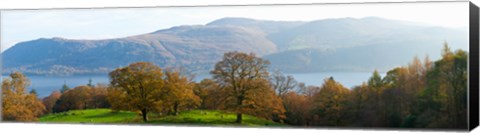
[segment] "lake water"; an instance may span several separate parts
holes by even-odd
[[[90,79],[91,79],[93,84],[102,83],[109,83],[109,80],[107,75],[95,75],[63,76],[47,76],[31,75],[27,75],[27,76],[30,80],[31,84],[28,88],[29,90],[34,89],[37,91],[39,97],[43,97],[47,96],[52,92],[56,90],[60,90],[65,82],[67,86],[73,88],[77,86],[84,85],[88,84]],[[2,81],[4,77],[9,77],[6,75],[2,75]]]
[[[109,83],[109,79],[107,75],[92,75],[70,76],[48,76],[30,75],[26,76],[31,80],[31,84],[29,90],[33,88],[37,91],[39,97],[43,97],[47,96],[52,92],[56,90],[60,90],[64,83],[71,88],[77,86],[89,84],[88,83],[91,78],[93,84],[102,83]],[[363,72],[323,72],[321,73],[317,73],[285,74],[288,75],[292,75],[298,82],[303,82],[307,85],[311,85],[320,86],[323,82],[324,79],[333,76],[335,80],[339,82],[346,87],[350,88],[351,87],[362,84],[362,82],[366,82],[373,73]],[[197,75],[194,80],[198,82],[205,78],[211,78],[211,76],[207,74],[202,75]],[[2,79],[9,76],[2,75]],[[383,76],[386,74],[380,74]]]

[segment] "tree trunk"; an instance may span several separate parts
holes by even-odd
[[[148,109],[142,109],[141,111],[142,113],[143,121],[146,122],[148,121],[147,110]]]
[[[244,96],[242,95],[240,96],[238,96],[237,99],[237,111],[240,111],[240,108],[238,107],[242,107],[243,102],[244,98]],[[237,112],[237,118],[235,122],[237,123],[241,123],[242,121],[242,114],[241,112]]]
[[[174,115],[177,115],[178,113],[178,109],[179,103],[176,101],[174,105]]]
[[[241,123],[242,121],[242,113],[237,113],[237,116],[236,123]]]

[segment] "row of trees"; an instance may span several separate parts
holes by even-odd
[[[34,120],[43,113],[52,113],[77,109],[100,108],[110,108],[115,111],[122,110],[135,111],[142,115],[143,121],[148,121],[148,113],[175,115],[181,110],[196,109],[209,109],[222,110],[237,113],[236,123],[241,123],[243,114],[247,114],[293,125],[302,126],[333,126],[378,127],[443,128],[465,128],[467,120],[466,102],[467,96],[467,52],[460,50],[452,52],[446,43],[440,60],[433,62],[426,57],[422,63],[416,56],[408,66],[395,68],[387,72],[386,77],[382,77],[376,70],[369,80],[361,85],[348,89],[331,77],[325,79],[321,86],[306,86],[290,76],[286,76],[280,72],[269,73],[267,69],[269,62],[252,54],[233,52],[225,53],[223,59],[217,63],[211,73],[213,78],[205,79],[197,84],[179,70],[172,69],[164,70],[154,64],[146,62],[138,62],[122,68],[117,69],[109,73],[110,85],[94,85],[79,86],[72,89],[65,89],[61,92],[54,92],[39,102],[34,94],[23,94],[28,83],[26,77],[18,73],[12,73],[11,78],[3,81],[3,105],[4,109],[2,116],[7,120]],[[14,114],[19,110],[29,108],[31,113]]]
[[[293,125],[316,126],[340,126],[363,127],[396,127],[419,128],[440,128],[459,129],[466,128],[467,124],[467,61],[468,53],[461,50],[451,51],[446,43],[442,51],[442,57],[439,61],[431,62],[427,56],[422,63],[416,56],[408,66],[396,68],[387,72],[385,77],[381,77],[377,71],[374,72],[368,81],[349,90],[336,81],[332,78],[326,78],[321,87],[311,86],[307,87],[300,85],[298,91],[287,91],[284,96],[281,96],[286,110],[286,122]]]
[[[183,75],[177,70],[171,70],[163,71],[160,67],[148,62],[137,62],[123,68],[119,68],[111,72],[109,75],[111,79],[111,86],[108,90],[108,100],[112,106],[112,110],[122,110],[139,111],[143,117],[143,121],[147,121],[149,112],[165,113],[168,114],[176,115],[180,110],[196,108],[199,104],[199,100],[198,96],[194,94],[193,89],[195,85],[187,76]]]
[[[148,112],[166,113],[175,115],[179,110],[196,108],[207,109],[219,109],[234,112],[237,114],[236,122],[241,123],[243,114],[249,114],[270,119],[275,118],[279,120],[284,119],[284,109],[280,99],[271,88],[268,80],[267,61],[261,59],[252,54],[248,54],[236,52],[230,52],[225,54],[224,59],[215,65],[215,69],[211,73],[214,78],[205,80],[197,84],[189,79],[178,71],[164,71],[159,67],[147,62],[133,63],[126,67],[117,69],[113,71],[109,74],[111,79],[111,87],[108,97],[113,109],[118,110],[131,110],[141,112],[144,121],[148,121]]]
[[[107,90],[108,86],[103,84],[99,84],[95,86],[91,85],[86,85],[78,86],[72,89],[66,88],[65,87],[60,91],[54,91],[48,96],[42,99],[42,101],[45,107],[45,114],[62,112],[72,110],[94,109],[97,108],[109,108],[110,104],[107,100]]]
[[[61,92],[59,91],[54,91],[48,96],[42,99],[37,98],[36,91],[33,90],[26,94],[27,88],[30,84],[29,79],[21,73],[17,72],[14,72],[8,76],[10,77],[3,80],[2,85],[2,120],[11,121],[37,121],[40,116],[44,114],[55,113],[71,110],[81,109],[102,108],[107,108],[111,106],[106,99],[107,91],[107,86],[100,84],[96,86],[89,85],[87,86],[79,86],[72,89],[66,88],[64,87]]]

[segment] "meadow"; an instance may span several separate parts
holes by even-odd
[[[73,110],[65,112],[46,115],[38,119],[40,122],[51,123],[66,123],[109,124],[151,124],[172,125],[170,124],[179,125],[197,125],[220,126],[254,126],[252,127],[261,126],[285,126],[284,124],[278,123],[248,115],[244,116],[244,120],[241,124],[235,123],[236,116],[235,114],[222,111],[214,110],[192,110],[179,112],[179,115],[171,115],[163,117],[156,114],[150,114],[150,121],[144,123],[141,119],[141,116],[134,112],[126,111],[113,111],[109,109],[88,109],[84,110]]]
[[[287,126],[308,127],[369,127],[451,129],[465,129],[467,120],[467,62],[468,52],[461,50],[452,51],[446,42],[441,52],[442,60],[431,61],[427,55],[422,61],[416,56],[408,65],[398,67],[388,71],[384,76],[375,70],[370,77],[360,85],[349,88],[338,82],[336,77],[323,78],[323,82],[318,86],[312,86],[299,82],[292,76],[277,72],[270,73],[268,69],[269,61],[261,58],[252,53],[232,52],[225,53],[223,60],[216,63],[214,69],[209,73],[213,76],[198,82],[194,81],[177,69],[164,69],[150,62],[136,62],[124,67],[118,68],[109,73],[110,84],[95,84],[90,83],[72,88],[64,85],[60,91],[52,92],[48,97],[38,98],[36,90],[26,93],[26,88],[29,84],[29,78],[20,72],[14,72],[2,81],[2,104],[3,108],[2,117],[4,121],[38,121],[42,123],[140,124],[163,125],[195,125],[218,126]]]

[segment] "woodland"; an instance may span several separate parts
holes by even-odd
[[[191,76],[187,74],[180,68],[162,68],[150,62],[136,62],[109,72],[110,84],[88,84],[71,88],[65,85],[61,90],[55,91],[48,96],[40,99],[34,90],[28,92],[29,81],[28,77],[20,72],[13,72],[2,81],[2,121],[41,122],[69,122],[65,118],[78,119],[74,117],[91,112],[103,112],[103,115],[94,115],[77,122],[84,123],[92,123],[97,118],[113,119],[117,117],[129,116],[129,119],[112,120],[111,123],[140,123],[222,125],[243,125],[252,121],[262,121],[258,126],[274,125],[279,126],[302,127],[363,127],[453,129],[466,129],[467,123],[467,88],[468,72],[467,68],[468,52],[461,50],[453,50],[445,43],[439,60],[431,61],[427,55],[422,60],[415,56],[407,65],[393,68],[382,77],[377,70],[373,71],[371,77],[362,84],[351,88],[345,87],[333,77],[326,78],[317,86],[308,86],[279,71],[270,72],[268,69],[270,62],[253,54],[233,51],[225,53],[222,59],[216,63],[210,72],[212,78],[205,79],[200,82],[194,82]],[[206,118],[210,114],[216,118]],[[48,121],[53,119],[57,121]]]

